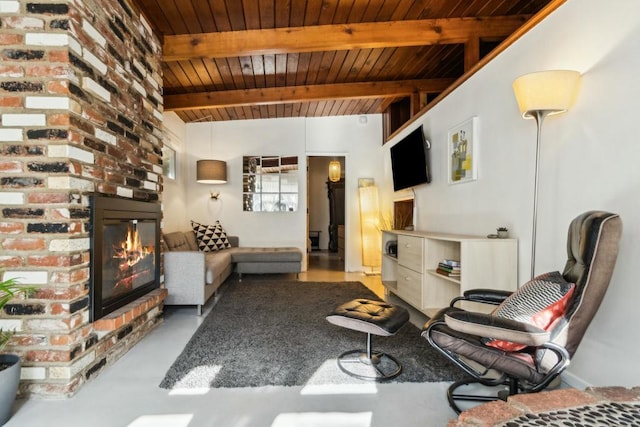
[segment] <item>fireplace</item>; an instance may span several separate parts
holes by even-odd
[[[160,282],[160,230],[161,212],[159,204],[100,196],[95,195],[91,199],[92,215],[91,248],[91,322],[99,319],[158,287]]]

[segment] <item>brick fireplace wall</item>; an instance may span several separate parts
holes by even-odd
[[[39,288],[33,296],[8,304],[0,315],[0,327],[17,331],[6,350],[21,355],[23,363],[20,393],[48,396],[71,396],[82,384],[120,356],[156,325],[160,318],[162,295],[157,294],[115,314],[123,317],[108,322],[110,330],[100,331],[89,320],[90,252],[90,219],[89,196],[93,192],[160,204],[162,189],[162,85],[159,41],[143,17],[126,0],[19,0],[1,0],[0,5],[0,207],[0,265],[5,277],[19,277],[21,282]]]

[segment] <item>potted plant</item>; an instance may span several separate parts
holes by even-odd
[[[497,231],[498,238],[507,238],[508,236],[508,229],[505,227],[499,227],[498,226]]]
[[[16,355],[3,353],[4,349],[11,338],[14,334],[14,331],[4,330],[0,329],[0,425],[4,425],[8,421],[11,416],[11,410],[17,391],[19,385],[21,365],[20,357]],[[2,310],[9,301],[20,294],[33,292],[34,288],[21,286],[17,277],[4,280],[0,280],[0,310]]]

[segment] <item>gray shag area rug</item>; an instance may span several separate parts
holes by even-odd
[[[360,282],[311,282],[259,280],[234,281],[225,286],[223,294],[168,371],[160,384],[165,389],[189,389],[200,388],[320,385],[333,384],[358,384],[366,382],[347,375],[338,368],[336,359],[343,351],[366,348],[366,334],[332,325],[324,317],[339,305],[356,298],[380,299]],[[425,382],[452,381],[462,378],[462,372],[432,348],[413,324],[407,323],[392,337],[373,336],[373,349],[387,352],[397,358],[403,366],[403,372],[391,382]]]

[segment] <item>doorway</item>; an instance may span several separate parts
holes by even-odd
[[[345,220],[345,156],[308,156],[308,210],[307,214],[308,232],[308,260],[307,265],[309,270],[345,271],[345,232],[344,228]],[[329,165],[331,161],[338,161],[340,165],[341,175],[339,180],[334,182],[329,180]]]

